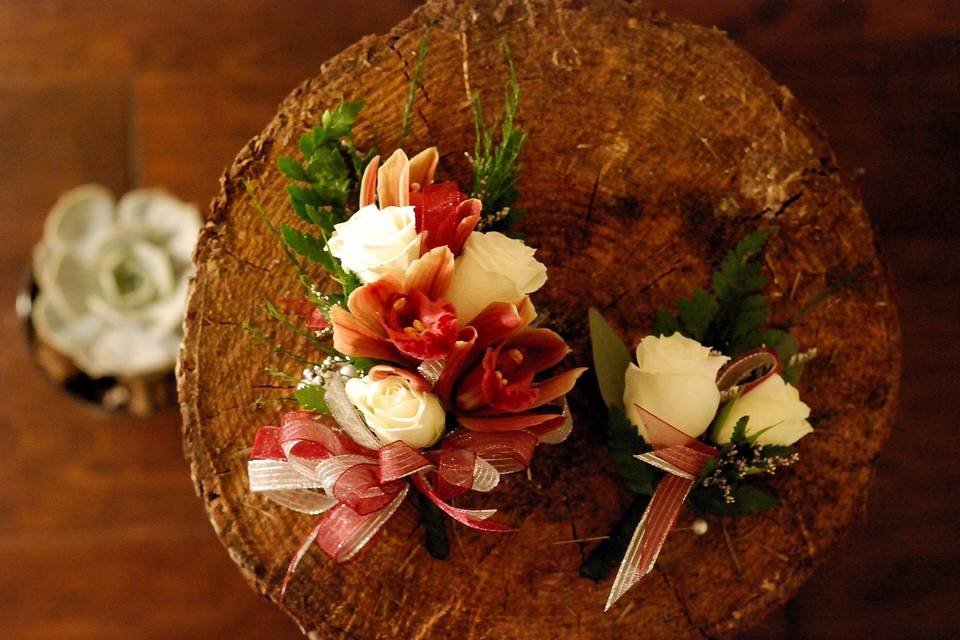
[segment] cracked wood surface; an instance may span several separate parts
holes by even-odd
[[[274,329],[261,301],[296,294],[295,276],[257,216],[242,184],[249,179],[273,222],[294,222],[274,163],[340,94],[368,101],[358,139],[389,151],[397,142],[410,62],[428,20],[436,20],[408,149],[439,143],[442,175],[467,181],[473,128],[466,89],[480,90],[492,111],[506,75],[498,42],[509,39],[526,96],[521,113],[531,132],[524,158],[522,206],[530,212],[523,226],[550,271],[550,283],[534,300],[575,347],[573,363],[589,361],[584,308],[596,305],[633,342],[649,331],[654,310],[703,283],[728,246],[759,223],[779,226],[766,260],[775,321],[788,320],[812,296],[862,260],[872,265],[867,276],[808,315],[795,331],[804,344],[818,346],[822,356],[809,365],[802,391],[813,408],[817,434],[801,442],[802,462],[775,481],[783,503],[762,517],[726,524],[738,571],[718,521],[700,538],[678,532],[667,543],[655,577],[638,584],[611,615],[600,613],[610,581],[596,585],[577,576],[582,545],[553,545],[556,541],[604,534],[628,501],[612,470],[605,467],[600,401],[588,379],[571,399],[578,426],[568,444],[540,449],[530,477],[514,476],[493,494],[464,501],[469,506],[494,503],[520,532],[502,537],[451,526],[451,559],[433,562],[422,548],[415,507],[405,504],[361,559],[337,569],[316,550],[307,555],[282,605],[314,637],[381,638],[628,638],[642,630],[648,638],[731,637],[786,600],[836,544],[862,505],[873,465],[893,419],[899,378],[899,334],[896,315],[861,201],[841,177],[823,134],[787,91],[721,33],[670,19],[627,2],[472,1],[463,3],[432,1],[384,37],[367,37],[321,67],[321,74],[293,90],[264,132],[246,146],[226,174],[196,256],[198,274],[191,297],[180,374],[185,448],[199,495],[231,556],[255,588],[276,601],[285,566],[312,519],[270,505],[246,491],[246,450],[258,425],[275,420],[276,407],[257,408],[266,366],[297,369],[243,333],[245,319],[266,332]],[[277,330],[276,340],[294,349],[306,346]]]

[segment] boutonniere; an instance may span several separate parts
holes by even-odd
[[[651,571],[685,501],[699,514],[736,517],[760,514],[776,503],[776,497],[758,480],[798,461],[794,443],[813,431],[809,421],[810,409],[796,389],[805,362],[815,356],[815,349],[800,353],[798,341],[786,329],[766,326],[770,313],[758,259],[771,229],[752,232],[730,251],[712,277],[711,290],[696,289],[690,297],[679,299],[676,315],[660,309],[653,332],[636,344],[635,357],[598,311],[591,308],[589,319],[594,359],[600,390],[608,410],[608,441],[614,465],[636,500],[607,539],[598,546],[581,567],[581,575],[598,580],[619,561],[620,565],[605,608],[609,608],[633,585]],[[694,531],[704,532],[706,522],[698,521]]]

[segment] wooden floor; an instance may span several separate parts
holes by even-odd
[[[59,193],[84,181],[99,181],[116,190],[160,184],[204,207],[216,191],[220,172],[243,143],[263,127],[284,95],[330,56],[365,33],[384,31],[410,11],[415,1],[139,1],[3,0],[0,4],[0,333],[0,384],[0,637],[21,639],[180,638],[299,638],[294,625],[246,587],[206,521],[180,453],[179,417],[173,413],[143,421],[106,416],[55,391],[34,368],[12,307],[44,216]],[[901,417],[879,465],[869,507],[832,562],[821,568],[793,602],[748,636],[752,638],[960,638],[960,445],[960,188],[960,5],[952,0],[862,1],[659,0],[652,5],[725,30],[790,87],[830,134],[842,165],[860,185],[899,293],[905,354]]]

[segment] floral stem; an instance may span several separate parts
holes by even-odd
[[[621,562],[631,538],[642,517],[651,499],[651,495],[637,495],[612,528],[609,537],[598,544],[582,563],[579,570],[581,576],[598,582],[603,579]]]
[[[444,513],[423,494],[417,491],[420,503],[421,520],[425,530],[425,545],[428,552],[434,559],[445,560],[449,554],[449,542],[447,534]]]

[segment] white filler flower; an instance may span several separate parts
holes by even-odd
[[[61,196],[45,222],[44,237],[34,252],[34,273],[40,291],[30,314],[39,337],[64,354],[89,375],[131,377],[171,370],[180,345],[189,277],[192,272],[191,256],[202,221],[196,208],[161,191],[141,190],[130,192],[117,203],[111,193],[103,187],[86,184]]]

